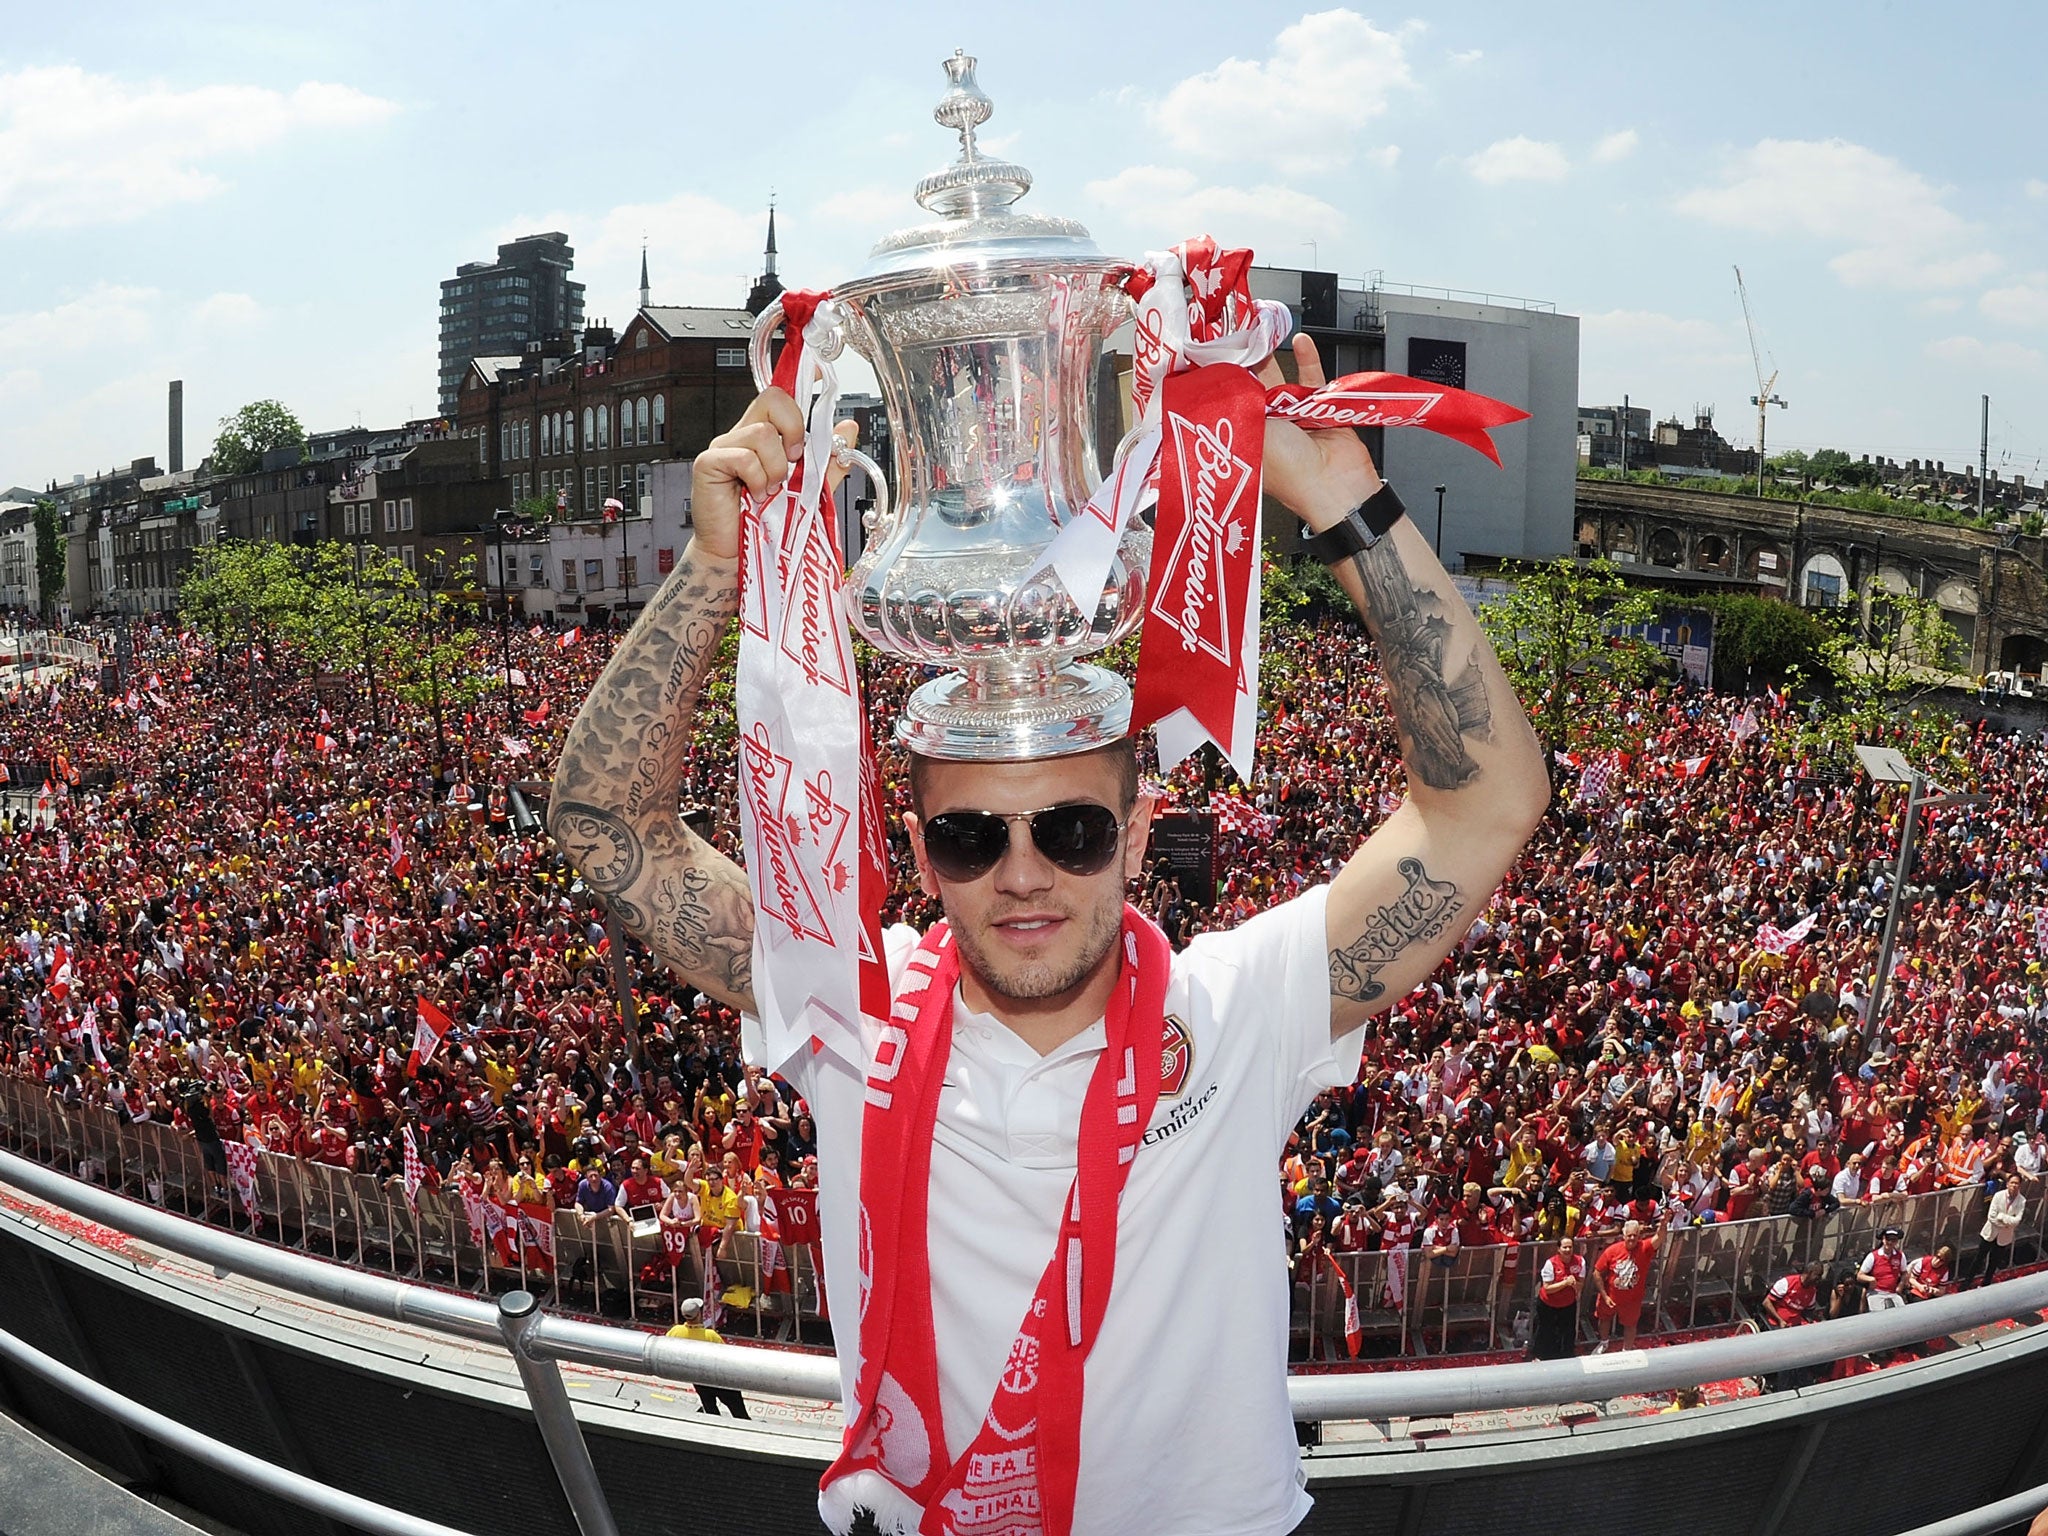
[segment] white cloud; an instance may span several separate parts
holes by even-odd
[[[1967,369],[1992,369],[2031,373],[2041,370],[2044,360],[2040,351],[2009,341],[1986,342],[1971,335],[1956,335],[1927,343],[1926,352],[1931,358]]]
[[[98,347],[131,349],[150,338],[159,294],[155,289],[101,283],[79,296],[42,310],[0,314],[0,360],[32,361],[55,352],[86,353]]]
[[[1764,140],[1739,157],[1720,186],[1696,189],[1678,198],[1679,210],[1720,226],[1774,234],[1791,231],[1846,248],[1828,264],[1843,282],[1855,287],[1940,289],[1978,282],[2002,265],[1997,255],[1981,246],[1982,233],[1947,206],[1945,192],[1892,157],[1843,139],[1820,141]]]
[[[2048,275],[2036,274],[2032,280],[1986,291],[1979,298],[1979,308],[1989,318],[2010,325],[2048,325]]]
[[[1951,294],[1931,296],[1920,301],[1918,307],[1923,312],[1933,314],[1948,314],[1962,309],[1963,301],[1961,297]]]
[[[918,207],[906,186],[871,184],[841,189],[826,197],[811,210],[812,217],[822,226],[831,226],[870,238],[926,220],[931,216]]]
[[[2026,195],[2032,198],[2041,199],[2048,198],[2048,180],[2037,178],[2031,178],[2026,181],[2024,188]]]
[[[21,368],[0,374],[0,403],[10,403],[16,401],[31,402],[43,394],[43,381],[40,372],[32,368]]]
[[[1598,163],[1613,163],[1627,158],[1638,147],[1639,135],[1634,128],[1626,128],[1606,135],[1597,141],[1591,152],[1591,158]]]
[[[1484,56],[1483,50],[1474,48],[1469,50],[1454,52],[1449,55],[1450,60],[1454,65],[1463,66],[1468,66],[1479,62]]]
[[[160,83],[136,84],[66,65],[26,68],[0,77],[0,223],[15,229],[74,227],[134,220],[162,209],[211,197],[226,184],[212,167],[223,159],[266,147],[292,133],[346,133],[375,125],[397,113],[397,105],[345,85],[309,81],[287,92],[257,86],[215,85],[180,90]]]
[[[1186,153],[1223,159],[1264,159],[1293,174],[1341,165],[1349,158],[1351,137],[1386,111],[1396,93],[1414,87],[1407,56],[1408,40],[1420,30],[1412,23],[1396,31],[1383,31],[1353,11],[1342,9],[1310,14],[1281,31],[1265,61],[1229,58],[1215,68],[1180,80],[1151,109],[1152,119],[1173,146]]]
[[[211,329],[228,329],[254,325],[264,318],[264,307],[249,294],[237,292],[218,292],[203,300],[194,310],[192,318],[200,326]]]
[[[1366,159],[1384,170],[1391,171],[1396,167],[1401,155],[1401,146],[1390,144],[1367,152]]]
[[[1491,144],[1462,162],[1475,180],[1491,185],[1515,181],[1557,181],[1569,174],[1569,161],[1558,144],[1533,140],[1520,135]]]
[[[1088,183],[1083,191],[1090,201],[1109,210],[1151,248],[1205,232],[1230,245],[1246,244],[1276,252],[1311,237],[1326,239],[1343,228],[1345,217],[1328,202],[1280,184],[1245,187],[1209,184],[1185,168],[1140,165],[1127,168],[1113,177]]]
[[[1619,309],[1582,316],[1583,351],[1611,364],[1614,358],[1658,360],[1693,368],[1720,367],[1738,363],[1746,366],[1751,362],[1738,328],[1731,323],[1680,317],[1657,311]]]

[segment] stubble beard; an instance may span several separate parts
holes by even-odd
[[[1076,953],[1070,960],[1050,959],[1000,965],[982,940],[982,930],[956,923],[952,930],[965,966],[991,995],[1015,1002],[1035,1002],[1057,997],[1086,983],[1115,945],[1121,928],[1122,904],[1103,902],[1093,909],[1075,914],[1075,920],[1085,923]]]

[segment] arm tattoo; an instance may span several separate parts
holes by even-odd
[[[1364,614],[1379,643],[1381,666],[1393,702],[1395,718],[1408,744],[1406,763],[1431,789],[1456,790],[1480,773],[1479,766],[1466,750],[1464,737],[1491,740],[1493,722],[1484,677],[1469,659],[1456,681],[1446,681],[1444,651],[1454,628],[1437,593],[1412,583],[1391,537],[1351,557],[1365,595]]]
[[[1463,907],[1462,896],[1454,882],[1432,879],[1419,858],[1403,857],[1396,867],[1406,882],[1401,894],[1369,915],[1359,936],[1346,947],[1332,949],[1328,960],[1332,995],[1362,1003],[1375,1002],[1386,990],[1378,975],[1412,946],[1434,939],[1448,928]]]
[[[641,841],[622,818],[599,808],[574,802],[566,802],[551,807],[554,836],[591,889],[610,896],[628,889],[639,875],[645,857]]]

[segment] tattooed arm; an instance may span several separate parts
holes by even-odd
[[[1333,1034],[1339,1037],[1425,980],[1478,915],[1539,820],[1550,795],[1542,752],[1520,703],[1466,603],[1411,520],[1403,518],[1377,544],[1340,564],[1335,573],[1373,633],[1399,737],[1410,790],[1405,801],[1345,865],[1331,885],[1326,908]],[[1378,488],[1380,481],[1362,442],[1350,431],[1304,432],[1274,421],[1267,435],[1267,488],[1317,531],[1331,526]],[[1300,380],[1314,387],[1324,382],[1313,344],[1303,338],[1294,347]]]
[[[803,443],[802,416],[787,395],[771,389],[757,398],[734,429],[713,441],[693,463],[693,536],[671,576],[640,617],[591,691],[565,739],[553,785],[548,821],[550,832],[587,884],[655,955],[697,986],[728,1004],[750,1012],[753,909],[744,871],[683,824],[678,809],[697,702],[713,658],[737,608],[739,496],[743,489],[762,495],[788,475],[789,455]]]

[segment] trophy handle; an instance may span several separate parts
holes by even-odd
[[[784,312],[778,298],[770,303],[755,321],[749,344],[749,365],[757,390],[765,390],[772,383],[773,371],[770,347],[777,334],[783,330]],[[826,363],[835,360],[843,350],[843,335],[837,320],[838,311],[827,302],[820,311],[829,311],[829,326],[816,345],[817,356]]]
[[[871,541],[876,531],[887,523],[891,511],[888,485],[879,465],[869,456],[852,446],[840,442],[835,449],[834,462],[843,467],[858,467],[864,471],[875,488],[876,505],[862,515],[862,528]]]

